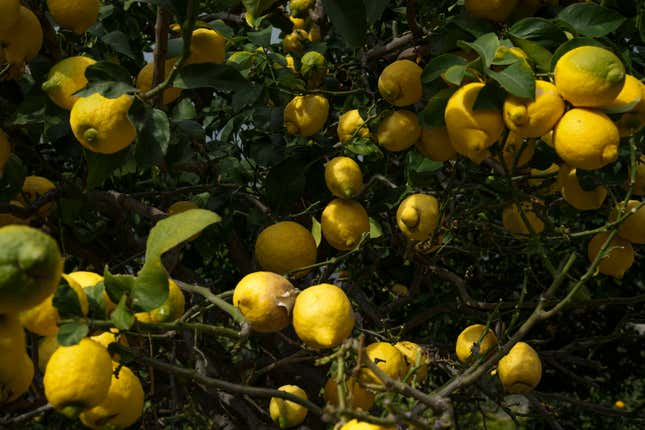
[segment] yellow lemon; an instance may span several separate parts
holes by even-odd
[[[531,392],[539,383],[542,375],[542,367],[540,359],[535,350],[529,345],[523,342],[517,342],[511,349],[508,354],[501,358],[497,367],[497,374],[506,392],[516,394]]]
[[[599,169],[616,160],[618,155],[618,147],[620,140],[619,132],[613,121],[605,114],[597,110],[574,108],[564,114],[554,129],[553,139],[556,152],[571,167],[589,170]]]
[[[524,144],[525,139],[520,136],[513,131],[509,131],[503,149],[502,153],[507,170],[512,170],[513,166],[517,168],[522,167],[529,163],[534,156],[536,144],[534,139],[530,139]]]
[[[275,273],[258,271],[247,275],[234,288],[233,303],[250,324],[253,330],[266,333],[279,331],[288,326],[292,310],[298,293],[294,286],[284,277]]]
[[[554,69],[555,79],[555,84],[561,95],[575,107],[603,107],[611,104],[621,91],[625,82],[625,69],[620,59],[609,50],[595,46],[583,46],[570,50],[558,59]]]
[[[550,195],[560,191],[561,185],[558,180],[559,176],[557,175],[560,169],[559,165],[552,163],[548,168],[543,170],[532,168],[530,170],[530,176],[551,175],[556,177],[554,178],[534,178],[528,179],[528,184],[532,187],[539,187],[541,195]],[[548,188],[543,186],[546,181],[548,185],[550,184]]]
[[[603,274],[611,276],[615,278],[621,279],[625,273],[632,265],[634,261],[634,251],[630,242],[616,235],[611,241],[607,249],[608,253],[602,259],[598,267],[598,271]],[[595,235],[590,241],[588,245],[588,259],[592,263],[596,258],[608,236],[608,232],[602,232]]]
[[[374,404],[375,398],[374,394],[363,388],[355,378],[350,376],[346,381],[347,405],[348,407],[361,409],[367,412]],[[324,387],[324,395],[326,402],[332,405],[339,406],[338,385],[335,378],[329,378]]]
[[[25,333],[16,314],[0,314],[0,351],[4,351],[6,352],[11,350],[20,351],[24,351],[26,347]]]
[[[339,141],[343,143],[349,142],[354,137],[370,138],[370,131],[360,114],[359,109],[352,109],[340,115],[337,130]]]
[[[367,346],[364,351],[368,359],[376,364],[378,368],[391,378],[398,380],[402,379],[408,369],[403,355],[399,349],[395,348],[392,344],[385,342],[376,342]],[[382,382],[378,376],[366,365],[364,365],[360,372],[360,378],[362,382],[367,383],[381,384]]]
[[[482,109],[474,110],[474,105],[480,90],[484,87],[484,83],[468,83],[460,88],[450,97],[445,110],[445,121],[449,136],[453,146],[457,153],[467,157],[476,163],[480,163],[486,158],[490,156],[489,147],[499,140],[504,129],[504,124],[502,113],[495,109]]]
[[[306,19],[293,17],[294,16],[289,16],[290,21],[292,22],[294,30],[295,29],[305,29],[306,27],[306,23],[307,23]]]
[[[84,147],[93,152],[108,154],[115,153],[129,146],[134,140],[136,136],[136,130],[129,120],[127,115],[129,109],[133,102],[133,98],[126,94],[114,99],[105,98],[97,92],[87,97],[79,98],[72,108],[70,116],[70,125],[75,136]]]
[[[408,239],[415,240],[425,240],[429,238],[437,227],[439,222],[439,202],[435,197],[430,195],[417,193],[409,196],[401,202],[397,210],[396,217],[398,227]]]
[[[482,18],[494,21],[503,21],[508,17],[515,7],[517,3],[517,0],[464,0],[464,7],[469,14],[475,17]]]
[[[317,248],[315,240],[310,231],[298,223],[290,221],[283,221],[272,225],[266,228],[259,234],[255,244],[255,254],[260,266],[265,270],[283,275],[295,269],[312,265],[317,261]],[[295,273],[296,278],[306,275],[310,270],[303,270]]]
[[[370,231],[369,219],[367,213],[361,204],[354,201],[343,199],[334,199],[324,208],[321,218],[321,224],[322,234],[326,241],[334,248],[338,250],[349,250],[354,248],[360,242],[362,235]]]
[[[84,409],[93,407],[101,403],[107,397],[112,377],[112,360],[106,348],[92,340],[85,338],[75,345],[59,347],[51,356],[47,365],[43,381],[46,397],[48,401],[54,408],[68,416],[76,416]]]
[[[138,421],[143,414],[144,400],[144,393],[142,385],[138,377],[128,367],[113,363],[114,372],[107,395],[99,404],[83,411],[79,417],[82,423],[87,427],[95,430],[110,429],[124,429],[128,428]]]
[[[645,196],[645,155],[641,155],[640,160],[637,164],[637,170],[636,174],[635,183],[633,187],[633,194],[637,196]]]
[[[35,14],[29,9],[23,6],[20,6],[19,16],[12,26],[4,31],[0,28],[0,46],[2,44],[4,60],[10,64],[16,65],[20,65],[30,61],[36,57],[42,45],[43,39],[43,32],[39,21]]]
[[[0,128],[0,177],[3,175],[4,167],[10,156],[11,152],[11,145],[8,137],[4,131]]]
[[[100,6],[100,0],[47,0],[47,5],[50,13],[57,24],[64,28],[70,29],[75,33],[80,35],[86,32],[96,21],[98,17]]]
[[[296,96],[286,105],[283,114],[283,121],[288,133],[295,135],[301,135],[307,137],[311,136],[322,130],[329,115],[329,102],[323,95],[306,95],[304,96]]]
[[[36,229],[27,226],[11,225],[0,228],[0,291],[0,314],[7,313],[17,313],[35,306],[53,293],[57,288],[62,272],[63,263],[57,243],[49,236]]]
[[[393,112],[381,120],[378,126],[376,137],[377,143],[387,150],[393,152],[398,152],[406,150],[413,145],[419,140],[421,133],[421,128],[416,113],[405,110],[400,110]]]
[[[0,4],[0,33],[4,32],[13,26],[19,18],[20,14],[20,0],[3,0]]]
[[[225,63],[225,48],[226,40],[221,34],[214,30],[209,28],[199,28],[193,31],[190,49],[191,53],[185,64],[215,63],[220,64]]]
[[[527,138],[531,137],[536,138],[542,136],[551,130],[564,113],[565,109],[564,101],[560,95],[556,86],[546,81],[536,80],[535,99],[533,100],[521,98],[511,95],[507,96],[503,106],[504,119],[507,127],[517,135]]]
[[[300,425],[306,418],[308,411],[304,406],[291,401],[280,398],[273,397],[270,401],[269,411],[272,420],[278,424],[281,429],[293,427]],[[298,397],[307,400],[308,398],[304,390],[297,386],[293,385],[285,385],[278,388],[278,390],[287,392],[293,394]]]
[[[339,345],[351,334],[355,321],[350,301],[344,291],[335,285],[327,284],[320,284],[306,288],[297,295],[293,310],[293,324],[296,334],[305,345],[315,349],[328,349]]]
[[[581,187],[576,174],[576,169],[564,165],[559,169],[558,180],[560,186],[560,190],[565,201],[578,210],[595,210],[601,207],[607,195],[607,190],[603,185],[598,185],[594,190],[586,191]]]
[[[430,361],[428,353],[420,346],[414,342],[406,341],[401,341],[394,344],[394,347],[400,351],[404,358],[406,370],[405,373],[409,371],[408,369],[416,368],[416,371],[413,377],[419,383],[420,383],[426,380],[428,369],[428,365]]]
[[[54,352],[59,348],[59,344],[57,339],[57,335],[52,335],[41,338],[38,343],[38,367],[40,371],[44,373],[46,366]]]
[[[68,277],[74,280],[84,288],[88,288],[94,286],[100,282],[103,281],[103,277],[100,275],[92,272],[82,271],[68,273]],[[116,304],[112,302],[109,296],[105,290],[103,293],[103,297],[105,305],[106,316],[109,316],[116,307]]]
[[[404,285],[399,283],[394,283],[396,284],[392,285],[391,290],[396,295],[404,297],[409,296],[409,291],[408,287]]]
[[[42,88],[53,102],[63,109],[70,110],[79,97],[72,94],[83,88],[88,83],[85,73],[87,67],[96,63],[95,59],[85,56],[72,56],[64,59],[52,67],[48,73],[47,80],[42,84]]]
[[[457,153],[452,145],[447,129],[444,127],[436,127],[429,129],[422,129],[420,140],[416,142],[417,149],[425,156],[430,158],[435,161],[444,161],[457,159]]]
[[[53,303],[55,292],[39,304],[20,313],[20,320],[23,326],[31,332],[43,336],[53,336],[57,334],[60,317],[58,310]],[[82,315],[86,316],[89,310],[88,298],[83,288],[75,281],[63,273],[63,277],[76,294]]]
[[[616,98],[608,104],[602,107],[602,110],[608,113],[622,113],[630,111],[636,107],[641,102],[644,91],[642,82],[633,76],[634,75],[626,74],[624,86]]]
[[[325,180],[327,187],[332,194],[339,198],[351,198],[356,196],[361,190],[363,183],[363,176],[359,165],[352,159],[348,157],[335,157],[325,165]]]
[[[531,230],[538,235],[544,230],[544,223],[536,214],[532,209],[531,203],[527,202],[522,202],[522,209],[530,227],[530,230],[523,218],[517,205],[513,204],[504,208],[502,215],[502,223],[505,229],[511,233],[515,238],[525,238],[530,235]]]
[[[623,114],[616,123],[621,137],[630,137],[642,130],[645,125],[645,84],[641,83],[641,98],[638,104],[630,111]]]
[[[310,42],[315,43],[319,42],[321,39],[321,30],[319,25],[315,23],[313,23],[310,28],[309,32],[307,34],[307,38]]]
[[[185,297],[182,291],[175,282],[169,279],[169,292],[166,301],[159,307],[147,312],[140,312],[135,314],[135,318],[139,321],[146,323],[172,322],[180,318],[185,313]]]
[[[55,184],[46,178],[38,176],[30,176],[26,177],[22,187],[22,194],[18,196],[18,200],[25,205],[33,202],[47,192],[56,188]],[[40,208],[38,212],[42,216],[46,216],[53,206],[53,203],[48,203]],[[29,201],[24,201],[26,196]]]
[[[479,324],[476,324],[469,326],[460,333],[456,342],[456,353],[458,358],[461,363],[467,363],[470,359],[473,353],[473,351],[478,341],[478,356],[484,356],[490,350],[496,346],[498,342],[496,335],[491,329],[486,329],[486,326]]]
[[[626,213],[632,213],[620,225],[618,231],[618,235],[622,238],[627,240],[635,244],[645,244],[645,205],[638,208],[641,202],[636,200],[628,200],[625,210]],[[611,223],[617,219],[618,208],[614,208],[610,217]]]
[[[90,337],[90,339],[95,341],[103,346],[107,349],[112,344],[117,342],[124,346],[128,346],[127,339],[125,335],[119,335],[118,329],[111,329],[104,332]],[[117,353],[112,354],[112,359],[117,362],[121,361],[120,360],[120,355]]]
[[[306,16],[308,10],[312,8],[315,4],[315,0],[289,0],[289,8],[291,16],[296,17],[301,17]]]
[[[325,57],[317,51],[310,51],[305,53],[301,59],[301,63],[300,72],[302,76],[307,82],[307,88],[312,89],[319,87],[327,73],[327,63]]]
[[[395,106],[400,107],[412,105],[420,101],[422,96],[422,86],[421,79],[422,69],[417,64],[409,60],[406,59],[402,60],[398,60],[386,66],[379,77],[378,84],[378,88],[381,95],[384,99]]]
[[[136,79],[136,86],[140,91],[144,93],[152,89],[154,72],[154,63],[147,63],[140,71]],[[162,98],[162,104],[167,105],[173,102],[180,97],[182,90],[178,88],[170,87],[164,90]],[[165,60],[164,69],[164,79],[168,77],[175,62],[176,64],[177,58]]]
[[[395,430],[395,427],[385,426],[378,425],[367,422],[359,421],[357,419],[353,419],[347,423],[342,426],[339,430]]]
[[[290,33],[285,36],[282,41],[282,45],[285,52],[300,56],[304,53],[304,46],[303,42],[308,39],[309,35],[305,30],[295,29]]]
[[[34,375],[34,366],[29,356],[24,350],[13,350],[6,351],[0,351],[0,406],[14,401],[28,390]]]

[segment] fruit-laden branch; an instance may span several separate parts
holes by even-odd
[[[209,290],[208,288],[189,284],[181,281],[175,280],[175,283],[182,289],[191,293],[197,294],[202,296],[223,311],[230,315],[233,319],[235,321],[241,325],[243,336],[247,335],[250,329],[249,324],[239,310],[234,306],[228,303]]]
[[[233,383],[219,379],[208,377],[200,374],[195,370],[173,365],[138,353],[134,350],[119,344],[113,344],[115,351],[124,354],[130,354],[133,360],[174,375],[186,378],[197,382],[203,386],[231,393],[247,395],[255,397],[271,398],[274,397],[284,399],[302,405],[311,412],[319,416],[323,413],[322,409],[310,401],[285,391],[242,385]]]
[[[226,337],[233,339],[238,339],[242,337],[238,331],[225,327],[217,326],[201,323],[190,323],[179,320],[172,322],[147,323],[136,320],[134,324],[128,331],[139,333],[147,333],[153,330],[171,331],[174,330],[189,330],[212,334],[212,335]],[[107,320],[87,320],[88,325],[91,327],[101,328],[105,329],[114,327],[114,322]],[[69,323],[78,323],[77,319],[61,320],[58,325]]]
[[[153,75],[153,82],[152,86],[155,87],[164,81],[165,75],[165,71],[166,57],[168,45],[168,33],[170,17],[170,13],[166,7],[159,5],[157,8],[157,13],[155,27],[155,45],[153,55],[154,66]],[[154,98],[154,104],[158,106],[162,105],[162,94],[160,91]]]

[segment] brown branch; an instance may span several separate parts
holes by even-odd
[[[568,403],[574,406],[590,410],[604,416],[623,417],[628,417],[645,418],[645,415],[636,413],[639,411],[625,411],[611,407],[604,406],[585,401],[579,400],[568,394],[566,395],[555,393],[547,393],[535,391],[533,393],[538,399],[547,400],[552,400]]]
[[[394,51],[401,49],[410,43],[414,40],[414,36],[412,32],[407,32],[402,35],[393,39],[385,45],[379,45],[374,47],[367,51],[366,56],[367,60],[372,60],[380,58]]]
[[[409,27],[415,39],[419,39],[423,37],[424,32],[419,26],[416,19],[417,11],[417,0],[408,0],[406,8],[406,15]]]
[[[168,47],[168,33],[170,18],[170,13],[165,7],[161,5],[157,7],[157,13],[155,27],[155,46],[153,56],[154,66],[152,87],[154,88],[164,81],[165,75],[166,56]],[[154,97],[153,101],[155,105],[160,106],[162,105],[163,97],[163,93],[161,92]]]

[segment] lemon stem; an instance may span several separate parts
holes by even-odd
[[[404,209],[401,215],[401,219],[404,224],[410,229],[416,228],[419,224],[420,220],[420,216],[419,211],[413,207],[409,207]]]
[[[98,138],[98,131],[94,128],[89,128],[83,133],[83,137],[91,144],[93,144],[97,142]]]

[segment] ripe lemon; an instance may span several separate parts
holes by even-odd
[[[616,123],[621,137],[629,137],[641,131],[645,125],[645,84],[641,83],[641,98],[638,104],[630,111],[623,114]]]
[[[532,187],[539,187],[540,189],[539,193],[543,195],[550,195],[560,191],[561,187],[561,184],[558,179],[559,178],[558,174],[561,167],[553,162],[548,168],[543,170],[532,168],[530,170],[530,176],[549,175],[555,175],[555,178],[532,178],[527,180],[528,184]],[[548,188],[544,187],[545,180],[549,184],[550,184]]]
[[[79,98],[72,108],[70,116],[70,125],[75,136],[84,147],[93,152],[108,154],[115,153],[129,146],[134,140],[136,136],[136,130],[129,120],[127,114],[133,101],[132,97],[126,94],[114,99],[105,98],[97,92],[87,97]]]
[[[588,170],[599,169],[616,160],[618,155],[618,147],[620,139],[619,132],[613,121],[605,114],[597,110],[574,108],[564,114],[554,129],[553,139],[556,152],[567,164],[573,167]]]
[[[351,333],[355,321],[350,301],[342,289],[330,284],[321,284],[305,288],[296,298],[293,310],[293,326],[298,337],[308,346],[315,349],[327,349],[340,345]]]
[[[84,288],[88,288],[94,286],[100,282],[103,281],[103,277],[100,275],[92,272],[84,271],[78,271],[74,272],[70,272],[67,276],[75,281],[79,284]],[[103,297],[105,305],[106,316],[110,317],[109,316],[116,307],[116,304],[112,302],[108,295],[106,291],[103,292]]]
[[[289,16],[290,21],[292,22],[294,30],[295,29],[306,29],[307,20],[302,18],[298,18],[291,16]]]
[[[247,275],[241,279],[235,288],[233,298],[233,303],[240,311],[255,331],[267,333],[279,331],[288,326],[292,310],[298,293],[294,286],[284,277],[275,273],[258,271]]]
[[[310,28],[309,32],[307,34],[307,38],[310,42],[315,43],[319,42],[321,39],[321,32],[319,24],[313,23]]]
[[[329,102],[323,95],[306,95],[304,96],[296,96],[286,105],[283,114],[283,121],[288,133],[308,137],[313,135],[320,131],[324,126],[329,114]]]
[[[449,136],[453,146],[457,153],[467,157],[478,164],[490,155],[488,148],[500,139],[504,128],[502,113],[495,109],[482,109],[474,110],[474,105],[480,90],[484,87],[484,83],[468,83],[460,88],[450,97],[445,110],[445,121]]]
[[[391,378],[398,380],[402,379],[408,369],[403,355],[399,349],[395,348],[392,344],[385,342],[376,342],[367,346],[364,351],[368,359],[376,364],[378,368]],[[365,364],[360,372],[360,380],[365,383],[382,384],[381,379]]]
[[[112,377],[112,360],[106,348],[92,340],[84,338],[78,344],[71,346],[61,346],[52,354],[47,365],[43,381],[46,398],[53,407],[68,416],[75,416],[83,410],[100,404],[107,397]]]
[[[395,430],[395,427],[385,426],[378,425],[367,422],[359,421],[357,419],[353,419],[347,423],[342,426],[339,430]]]
[[[34,366],[29,356],[24,349],[21,350],[14,349],[10,350],[4,350],[0,351],[0,406],[14,401],[28,390],[34,375]]]
[[[604,186],[598,185],[593,191],[586,191],[581,187],[576,174],[576,169],[564,165],[559,169],[558,180],[560,186],[560,190],[565,201],[578,210],[595,210],[601,207],[607,195],[607,190]]]
[[[16,313],[30,308],[41,302],[55,291],[61,276],[63,263],[57,243],[49,236],[36,229],[25,226],[11,225],[0,228],[0,290],[0,313]]]
[[[446,127],[435,127],[430,129],[422,129],[420,140],[416,142],[417,149],[425,156],[430,158],[435,161],[444,161],[457,159],[457,153],[452,145]]]
[[[522,209],[531,229],[529,229],[524,220],[517,205],[515,204],[508,206],[503,210],[502,217],[502,223],[505,229],[511,233],[515,238],[525,238],[530,235],[531,230],[538,235],[544,230],[544,223],[536,214],[533,210],[531,203],[527,202],[522,202]]]
[[[339,198],[351,198],[356,196],[361,190],[363,183],[363,176],[359,165],[352,158],[339,156],[332,159],[325,166],[325,180],[327,187],[332,194]]]
[[[636,107],[641,101],[644,93],[642,82],[633,76],[634,75],[626,74],[624,86],[616,98],[610,103],[602,107],[602,111],[609,113],[622,113],[630,111]]]
[[[266,228],[259,234],[255,244],[255,254],[260,266],[265,270],[283,275],[295,269],[312,265],[317,261],[317,249],[315,240],[310,231],[298,223],[290,221],[283,221],[272,225]],[[305,276],[310,270],[303,270],[295,273],[296,278]]]
[[[107,429],[124,429],[128,428],[138,421],[143,414],[144,400],[144,393],[142,385],[138,377],[128,367],[113,363],[114,374],[112,375],[110,387],[106,397],[97,405],[83,411],[79,416],[82,423],[87,427],[96,430]]]
[[[173,280],[169,279],[169,292],[166,301],[159,307],[147,312],[140,312],[135,314],[135,318],[139,321],[146,323],[172,322],[180,318],[185,312],[185,295]]]
[[[637,170],[636,174],[635,183],[633,187],[633,194],[637,196],[645,196],[645,155],[641,155],[640,160],[637,164]]]
[[[425,240],[429,238],[437,227],[439,222],[439,202],[434,196],[419,193],[408,196],[401,202],[397,210],[396,217],[398,227],[408,239],[415,240]]]
[[[347,405],[348,407],[361,409],[367,412],[373,405],[376,397],[370,392],[362,387],[356,378],[350,376],[346,381]],[[330,378],[326,383],[324,387],[324,395],[326,402],[332,405],[339,406],[338,385],[335,378]]]
[[[19,16],[13,25],[4,31],[0,27],[0,45],[2,45],[4,59],[7,63],[15,65],[20,65],[30,61],[36,57],[42,45],[43,39],[43,32],[39,20],[33,12],[24,6],[20,6]]]
[[[370,138],[370,131],[360,114],[359,109],[352,109],[340,115],[337,130],[339,141],[343,143],[349,142],[354,137],[359,137]]]
[[[128,346],[127,338],[123,335],[118,335],[118,330],[114,329],[109,330],[104,332],[90,337],[90,339],[102,345],[107,349],[112,344],[117,342],[124,346]],[[120,360],[120,355],[117,353],[112,354],[112,359],[117,362],[121,361]]]
[[[363,234],[369,232],[370,228],[368,214],[360,203],[354,201],[343,199],[334,199],[324,208],[321,218],[321,224],[322,234],[326,241],[334,248],[338,250],[348,250],[352,249],[359,244]]]
[[[560,95],[556,86],[547,81],[537,80],[535,91],[535,100],[521,98],[511,95],[507,96],[503,106],[504,119],[507,127],[512,131],[518,135],[526,138],[531,137],[536,138],[545,134],[551,130],[564,113],[565,109],[564,101]]]
[[[58,310],[53,303],[54,293],[36,306],[21,312],[20,315],[20,320],[23,326],[31,332],[43,336],[53,336],[57,334],[58,330],[58,322],[60,318]],[[89,308],[87,295],[81,286],[63,273],[64,279],[68,282],[69,286],[73,289],[77,296],[81,311],[83,316],[86,316]]]
[[[475,17],[482,18],[494,21],[504,21],[510,14],[517,4],[517,0],[464,0],[464,7],[469,14]]]
[[[8,137],[4,131],[0,128],[0,176],[2,176],[4,169],[4,167],[10,156],[11,152],[11,145]]]
[[[154,63],[147,63],[140,71],[136,79],[136,86],[140,91],[144,93],[152,89],[154,70]],[[170,87],[164,90],[162,98],[162,104],[167,105],[173,102],[180,97],[182,90],[178,88]],[[177,59],[173,58],[165,61],[164,70],[165,70],[164,79],[168,77],[174,64],[176,63]]]
[[[523,167],[531,161],[534,155],[536,146],[535,139],[529,139],[525,145],[524,143],[524,139],[513,131],[509,131],[503,149],[502,155],[507,169],[511,170],[515,164],[515,168]],[[517,158],[517,162],[515,162],[516,156]]]
[[[406,369],[405,374],[413,367],[417,368],[413,378],[420,383],[426,380],[428,369],[428,364],[430,361],[428,354],[423,348],[414,342],[406,341],[401,341],[394,344],[394,347],[400,351],[404,359]]]
[[[50,13],[57,24],[64,28],[70,29],[75,33],[80,35],[86,32],[96,21],[98,17],[100,6],[100,0],[47,0],[47,5]]]
[[[51,190],[55,189],[56,185],[46,178],[38,176],[29,176],[26,177],[22,187],[22,193],[18,196],[18,200],[22,203],[26,205],[31,203],[38,199],[41,196]],[[40,208],[38,212],[41,216],[46,216],[53,206],[53,203],[48,203]],[[28,201],[25,201],[25,196],[27,197]]]
[[[499,343],[495,334],[491,329],[486,329],[486,326],[479,324],[475,324],[470,326],[469,326],[460,333],[456,342],[456,353],[458,358],[461,363],[467,363],[471,357],[475,346],[478,341],[480,341],[478,348],[478,355],[483,356],[492,348],[493,348]]]
[[[303,17],[307,15],[308,10],[312,8],[315,4],[315,0],[290,0],[289,5],[290,15],[293,17]]]
[[[80,97],[72,95],[83,88],[88,83],[85,73],[87,67],[96,63],[95,59],[85,56],[73,56],[62,60],[52,67],[48,73],[47,80],[43,83],[41,87],[55,104],[66,110],[71,110],[74,104]]]
[[[327,63],[325,57],[317,51],[310,51],[305,53],[301,59],[301,63],[300,72],[302,76],[307,82],[307,88],[311,89],[319,87],[321,84],[323,79],[327,73]]]
[[[215,63],[222,64],[225,62],[225,48],[226,40],[221,34],[214,30],[209,28],[199,28],[193,31],[190,49],[191,53],[185,64]]]
[[[4,32],[10,28],[16,23],[19,18],[20,14],[20,0],[3,0],[0,4],[0,33]]]
[[[628,200],[625,210],[627,214],[631,212],[631,215],[620,224],[618,231],[618,235],[622,238],[627,240],[635,244],[645,244],[645,205],[637,209],[641,202],[636,200]],[[617,219],[618,208],[614,208],[610,217],[611,223]]]
[[[14,314],[0,314],[0,351],[10,351],[8,350],[24,351],[26,347],[24,331],[20,323],[18,316]]]
[[[616,235],[611,241],[607,250],[609,251],[601,261],[598,267],[598,271],[603,274],[611,276],[620,279],[624,276],[625,272],[631,267],[634,261],[634,251],[630,242]],[[608,236],[608,232],[602,232],[595,235],[590,241],[588,245],[588,258],[590,262],[594,261],[600,251]]]
[[[290,33],[285,36],[282,41],[282,45],[285,52],[300,56],[304,53],[304,47],[303,42],[308,39],[309,35],[305,30],[295,29]]]
[[[515,394],[521,394],[530,392],[539,384],[542,374],[542,367],[540,359],[535,350],[529,345],[523,342],[517,342],[511,349],[508,354],[501,358],[497,367],[497,373],[504,388],[507,392]]]
[[[625,69],[620,59],[609,50],[595,46],[583,46],[570,50],[557,60],[554,71],[556,86],[561,95],[575,107],[603,107],[611,104],[621,91],[625,82]]]
[[[416,114],[410,111],[403,110],[393,112],[382,119],[378,126],[376,137],[377,143],[390,152],[395,152],[404,151],[413,145],[419,140],[421,133],[421,128]]]
[[[53,354],[60,346],[57,339],[57,335],[52,335],[41,338],[38,343],[38,367],[43,374],[46,368],[46,367],[49,360]]]
[[[396,61],[386,66],[379,77],[378,84],[378,88],[381,95],[384,99],[395,106],[400,107],[407,106],[415,104],[421,100],[423,90],[421,80],[422,68],[412,61],[406,59]]]
[[[272,420],[278,424],[281,429],[293,427],[297,426],[303,422],[307,416],[308,410],[303,406],[294,402],[280,398],[272,397],[270,401],[269,410]],[[308,398],[304,390],[297,386],[293,385],[285,385],[278,388],[278,390],[287,392],[293,394],[298,397],[306,400]]]

